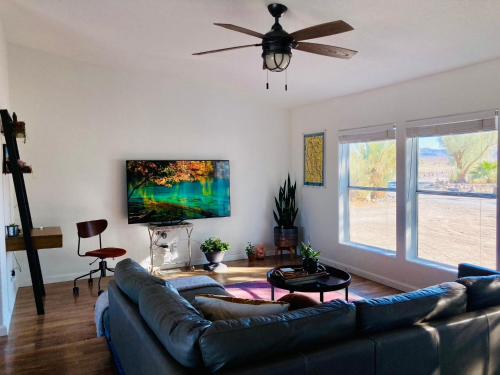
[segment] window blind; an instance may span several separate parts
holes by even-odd
[[[407,122],[406,135],[410,138],[421,137],[442,136],[456,134],[461,134],[497,130],[498,118],[497,112],[487,111],[489,112],[483,112],[463,115],[461,120],[459,115],[452,116],[441,118],[428,119],[411,121]]]
[[[379,141],[395,139],[395,128],[394,124],[386,124],[377,126],[360,128],[355,129],[343,130],[339,131],[339,143],[343,144],[352,143],[357,143]]]

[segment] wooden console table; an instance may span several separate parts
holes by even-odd
[[[33,247],[38,250],[41,249],[62,248],[63,244],[63,239],[62,232],[60,227],[44,227],[42,228],[33,228],[31,232],[31,236],[33,241]],[[17,237],[6,237],[6,251],[19,251],[26,250],[23,236],[21,232]]]

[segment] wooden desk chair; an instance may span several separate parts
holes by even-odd
[[[93,284],[92,274],[100,272],[98,283],[98,294],[100,295],[103,291],[100,287],[101,279],[106,276],[106,270],[114,272],[114,268],[109,268],[105,259],[110,258],[114,258],[122,256],[126,254],[126,250],[120,248],[108,247],[104,248],[102,247],[101,234],[107,228],[108,224],[107,220],[103,219],[97,220],[76,223],[78,234],[78,247],[77,252],[79,257],[93,257],[97,258],[88,265],[91,265],[100,259],[99,268],[91,271],[74,279],[74,284],[73,293],[75,297],[79,295],[79,289],[76,285],[77,280],[89,276],[88,284],[91,288]],[[81,238],[89,238],[99,235],[99,248],[95,250],[85,252],[82,256],[80,252],[80,243]]]

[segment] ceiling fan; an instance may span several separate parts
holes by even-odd
[[[277,3],[268,4],[268,10],[275,19],[270,31],[264,34],[231,24],[219,23],[214,23],[214,25],[253,36],[262,39],[261,43],[238,46],[195,53],[192,55],[201,55],[220,52],[237,49],[262,46],[263,69],[274,72],[280,72],[286,70],[290,63],[292,55],[291,49],[337,58],[348,59],[355,55],[357,51],[329,45],[305,42],[302,41],[341,33],[353,30],[353,27],[341,20],[325,23],[310,27],[290,33],[286,32],[279,23],[279,18],[288,10],[285,5]]]

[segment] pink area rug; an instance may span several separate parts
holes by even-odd
[[[240,298],[267,300],[271,300],[271,286],[265,281],[258,281],[256,282],[246,282],[228,285],[225,286],[225,289],[234,296]],[[337,299],[345,299],[345,290],[340,290],[338,291],[324,293],[324,301],[326,302]],[[275,300],[289,293],[289,291],[281,289],[275,288]],[[306,295],[320,302],[320,293],[306,293],[296,292],[294,293]],[[349,301],[359,300],[363,299],[349,290]]]

